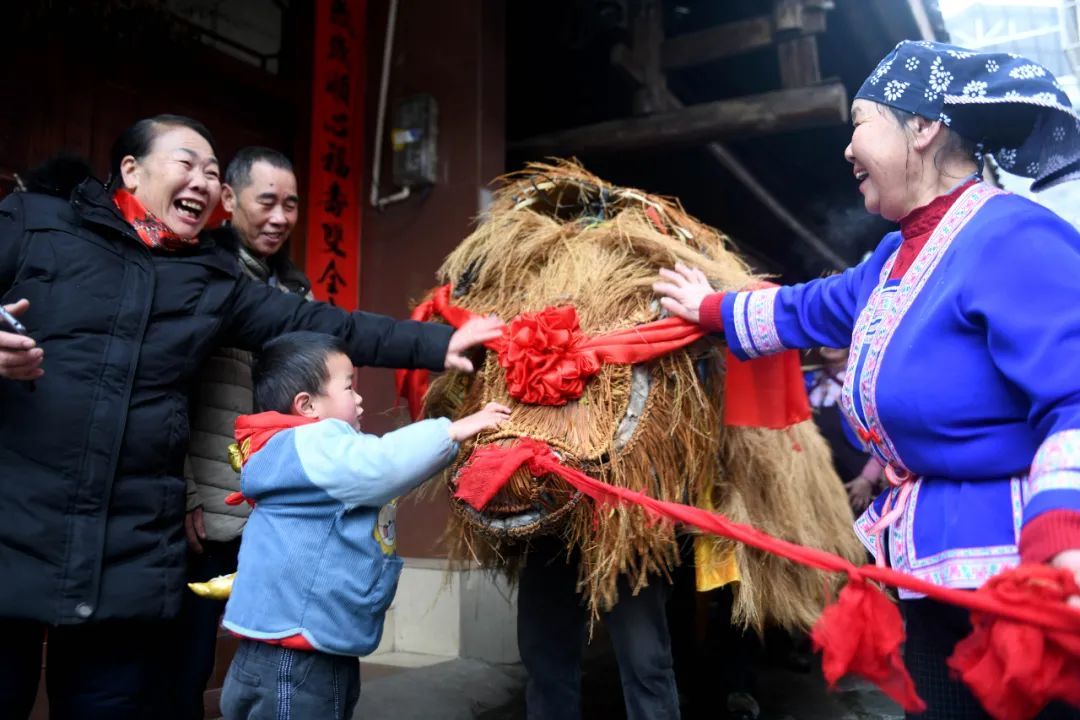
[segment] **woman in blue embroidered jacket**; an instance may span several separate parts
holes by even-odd
[[[982,153],[992,153],[1003,169],[1035,179],[1034,191],[1080,176],[1080,119],[1048,70],[1018,56],[972,52],[940,43],[902,41],[860,88],[852,107],[853,136],[845,151],[868,210],[900,224],[863,263],[839,275],[793,286],[749,292],[716,293],[699,271],[679,266],[656,285],[665,309],[714,331],[724,330],[732,351],[743,360],[789,348],[851,347],[841,401],[844,412],[870,450],[886,464],[892,490],[881,495],[856,523],[856,530],[880,562],[941,585],[969,589],[1021,561],[1051,563],[1080,572],[1080,233],[1049,210],[981,182]],[[986,718],[966,687],[950,679],[944,662],[956,642],[970,631],[965,612],[901,591],[908,631],[906,662],[930,710],[919,718]]]

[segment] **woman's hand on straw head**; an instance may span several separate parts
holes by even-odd
[[[662,280],[653,284],[653,289],[660,297],[661,306],[671,314],[691,322],[700,323],[700,307],[704,298],[716,292],[702,271],[677,263],[674,270],[664,268],[659,271]]]

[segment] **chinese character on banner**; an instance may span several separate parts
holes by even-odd
[[[352,311],[358,305],[361,231],[363,142],[364,52],[367,0],[315,0],[315,27],[313,68],[309,184],[308,188],[306,268],[308,276],[313,279],[315,297]]]
[[[341,247],[343,240],[343,227],[338,223],[325,223],[322,225],[323,237],[323,249],[328,252],[338,257],[347,257],[344,251]]]

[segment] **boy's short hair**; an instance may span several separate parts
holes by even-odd
[[[291,412],[293,400],[298,393],[307,392],[315,395],[320,394],[328,379],[327,364],[329,357],[336,353],[348,355],[346,346],[341,339],[327,334],[307,331],[298,331],[282,335],[266,343],[256,359],[252,369],[254,388],[254,408],[256,412],[274,411],[287,414]]]

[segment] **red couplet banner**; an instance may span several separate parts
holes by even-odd
[[[312,97],[312,110],[306,256],[306,270],[317,298],[349,310],[357,309],[359,288],[364,107],[364,76],[366,0],[315,0],[315,20]]]

